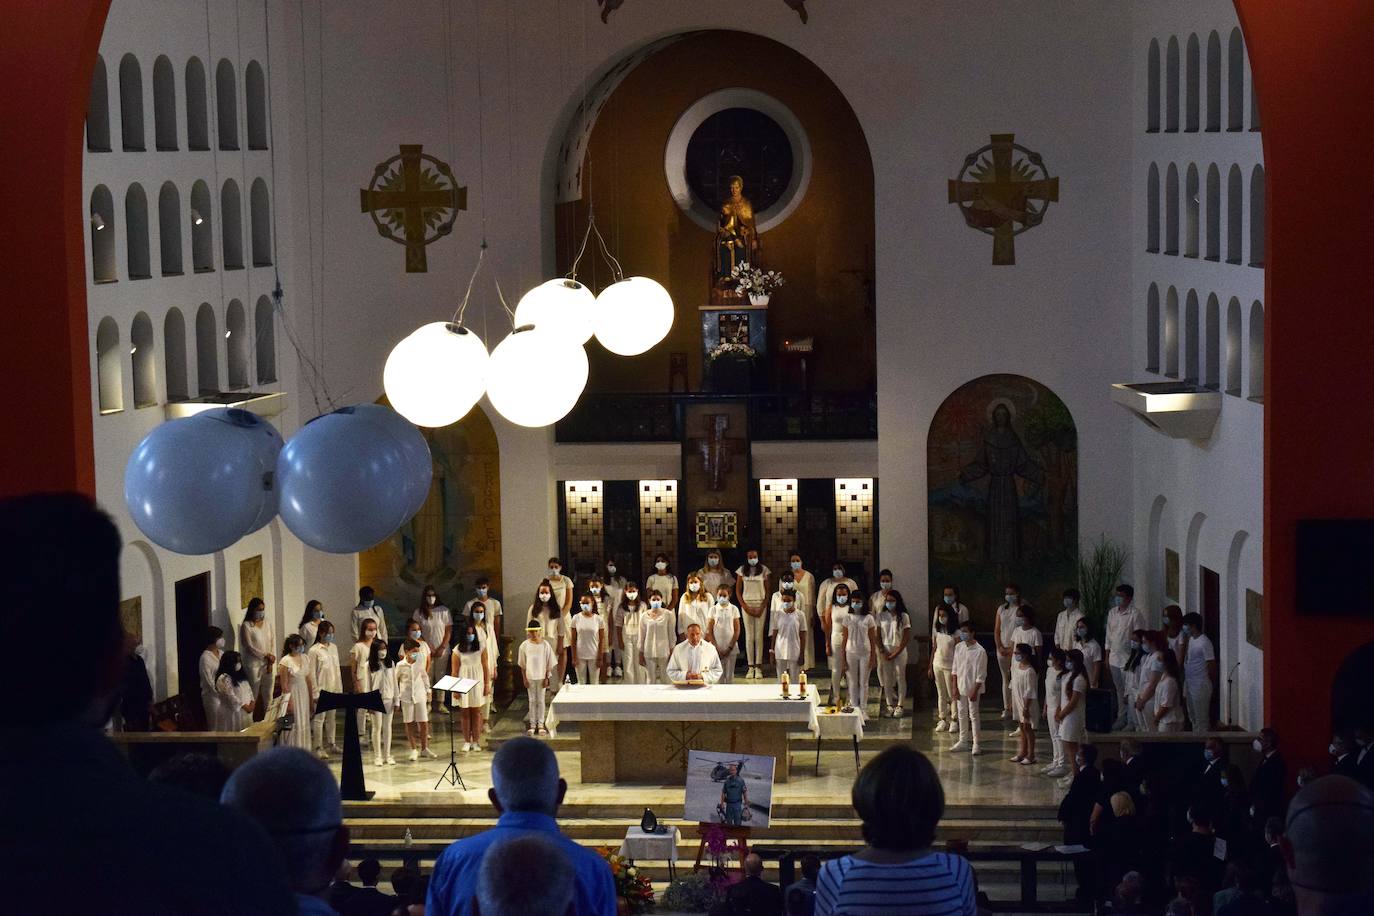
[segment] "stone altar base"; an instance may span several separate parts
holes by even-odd
[[[582,781],[586,783],[630,783],[664,785],[685,785],[687,750],[704,750],[775,757],[774,782],[783,784],[789,780],[788,734],[796,725],[785,722],[742,722],[584,721],[579,724]]]

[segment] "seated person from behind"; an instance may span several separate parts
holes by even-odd
[[[751,853],[745,857],[743,864],[745,877],[742,881],[730,887],[727,893],[728,912],[733,916],[779,916],[782,912],[781,898],[778,886],[762,880],[763,862],[759,855]]]

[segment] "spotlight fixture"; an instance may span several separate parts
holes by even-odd
[[[101,231],[105,229],[105,223],[102,217],[97,213],[93,213],[91,216],[91,223],[94,231]]]
[[[191,209],[191,218],[193,225],[200,226],[204,221],[203,216],[194,208]]]
[[[230,338],[232,334],[232,330],[230,329],[226,329],[224,336],[226,339]]]

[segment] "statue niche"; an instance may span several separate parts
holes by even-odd
[[[714,305],[742,302],[744,297],[736,290],[732,272],[738,264],[747,263],[753,266],[760,266],[760,245],[752,203],[743,194],[744,180],[738,175],[731,175],[728,181],[729,195],[720,206],[718,213],[718,226],[714,242],[713,277],[710,302]]]

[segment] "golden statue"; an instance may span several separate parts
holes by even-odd
[[[735,288],[732,271],[737,264],[748,262],[752,266],[759,266],[760,247],[753,208],[748,198],[743,196],[743,178],[733,174],[728,181],[730,195],[722,204],[719,211],[713,268],[712,303],[717,304],[739,301],[744,298]]]

